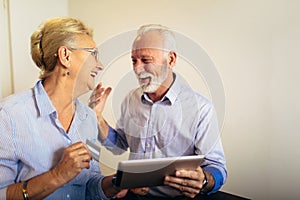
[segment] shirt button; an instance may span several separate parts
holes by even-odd
[[[67,198],[70,198],[70,196],[71,195],[67,194]]]
[[[150,147],[150,143],[146,143],[146,147],[149,148]]]

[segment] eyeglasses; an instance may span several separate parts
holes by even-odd
[[[99,61],[99,52],[97,48],[68,48],[71,50],[80,50],[87,51],[91,53],[91,55],[95,57],[96,61]]]

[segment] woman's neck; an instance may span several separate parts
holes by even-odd
[[[66,81],[48,78],[47,79],[43,81],[43,85],[48,96],[56,110],[58,115],[58,118],[67,133],[68,131],[70,126],[72,122],[73,117],[75,113],[75,99],[76,99],[73,94],[73,87],[72,87],[64,82]]]

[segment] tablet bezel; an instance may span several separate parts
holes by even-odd
[[[194,155],[192,156],[171,157],[165,158],[144,159],[136,160],[128,160],[119,162],[116,176],[114,179],[114,185],[119,188],[124,189],[157,186],[163,186],[164,177],[167,175],[173,175],[176,170],[184,169],[189,170],[195,170],[199,166],[200,166],[204,159],[204,155]]]

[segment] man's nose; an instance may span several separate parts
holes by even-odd
[[[133,69],[136,74],[139,74],[145,71],[144,64],[140,63],[135,63],[137,64],[133,65]]]

